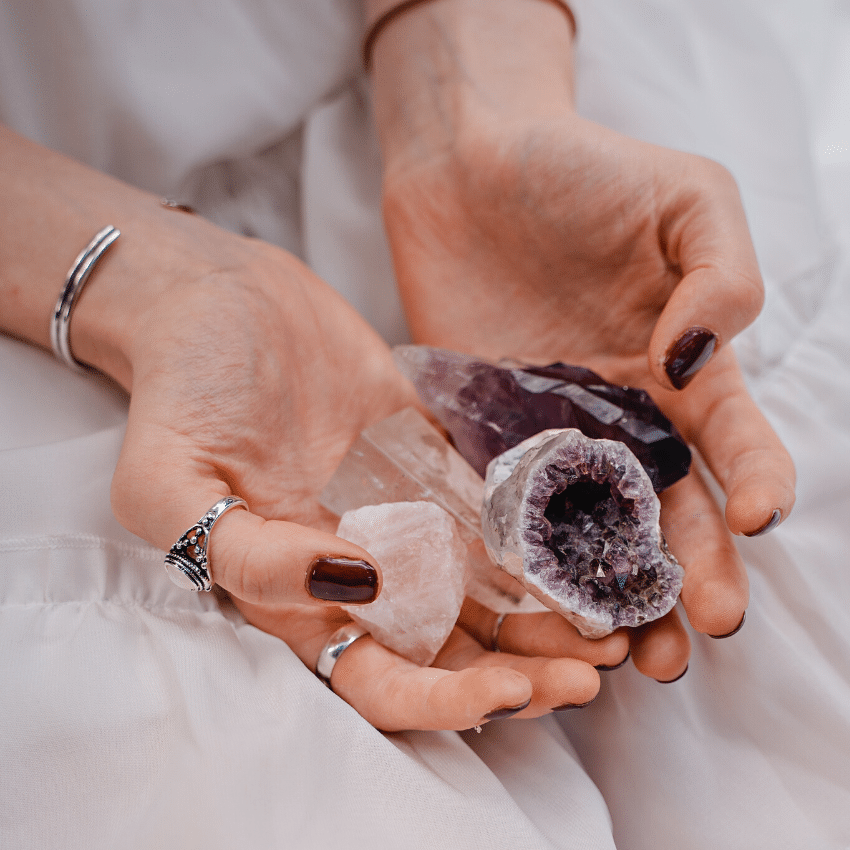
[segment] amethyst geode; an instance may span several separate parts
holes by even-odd
[[[589,437],[616,440],[628,446],[645,469],[656,492],[660,492],[687,474],[692,454],[676,430],[644,390],[611,384],[589,369],[560,363],[540,367],[524,365],[499,366],[459,353],[423,346],[399,346],[394,349],[395,362],[400,371],[412,381],[423,401],[450,434],[458,451],[483,477],[489,460],[541,431],[552,428],[576,428]]]
[[[633,453],[619,441],[589,439],[576,429],[550,429],[530,438],[491,461],[487,469],[482,520],[485,545],[494,561],[523,584],[531,594],[574,624],[585,637],[601,638],[621,626],[637,626],[664,615],[674,606],[682,585],[683,571],[667,548],[659,524],[660,506],[649,478]]]

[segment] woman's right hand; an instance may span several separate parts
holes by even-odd
[[[291,255],[265,244],[224,233],[203,221],[182,216],[174,224],[219,262],[198,274],[155,288],[156,296],[133,318],[126,357],[131,366],[131,401],[127,433],[113,484],[113,506],[118,519],[133,532],[165,550],[217,500],[232,493],[245,499],[251,511],[230,511],[218,521],[208,543],[212,575],[250,623],[285,640],[311,670],[330,635],[349,618],[335,603],[370,600],[380,589],[380,570],[367,551],[332,535],[337,520],[320,506],[317,497],[356,435],[365,427],[417,401],[412,387],[395,370],[388,347],[342,298]],[[582,641],[558,615],[545,615],[551,632],[564,638],[562,658],[489,653],[469,634],[483,631],[467,613],[467,632],[456,628],[433,668],[421,669],[367,638],[349,648],[334,671],[333,688],[373,724],[383,729],[465,729],[485,720],[488,714],[529,703],[523,716],[535,716],[562,705],[586,703],[597,693],[600,678],[591,665],[618,663],[628,650],[622,634],[601,642]],[[317,578],[316,563],[327,556],[350,562],[340,568],[325,565]],[[528,645],[520,634],[518,650]],[[95,287],[109,284],[94,278]]]
[[[0,249],[0,329],[45,347],[48,321],[64,271],[94,232],[111,222],[123,235],[98,264],[72,315],[70,343],[74,356],[116,379],[131,395],[127,432],[113,483],[113,509],[122,524],[165,551],[219,499],[232,493],[245,499],[251,511],[230,510],[215,525],[208,547],[212,576],[251,623],[285,640],[311,670],[334,629],[349,619],[335,603],[351,600],[352,584],[365,602],[370,584],[380,590],[380,574],[364,550],[333,535],[336,519],[320,507],[317,497],[356,435],[365,427],[417,401],[414,390],[395,369],[387,346],[343,299],[288,253],[223,231],[199,217],[161,208],[159,200],[0,129],[0,216],[5,227]],[[597,693],[600,678],[592,665],[618,663],[628,651],[623,635],[586,642],[557,614],[512,628],[511,654],[488,653],[470,634],[492,634],[487,612],[467,612],[432,668],[421,669],[364,637],[339,659],[333,674],[332,687],[370,722],[382,729],[460,729],[472,727],[492,712],[529,703],[520,716],[536,716],[561,705],[585,703]],[[331,571],[310,581],[317,558],[330,555],[351,561],[342,576]],[[38,243],[42,233],[52,234],[49,251]]]

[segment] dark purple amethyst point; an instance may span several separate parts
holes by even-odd
[[[401,346],[394,348],[395,364],[414,384],[421,398],[450,434],[457,449],[483,477],[490,460],[541,431],[553,428],[577,428],[589,437],[621,441],[634,453],[647,473],[657,493],[667,488],[688,473],[692,455],[680,435],[643,390],[611,384],[589,369],[558,363],[543,367],[516,365],[501,367],[464,354],[423,346]]]

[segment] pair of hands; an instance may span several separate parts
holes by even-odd
[[[793,467],[782,446],[747,394],[728,341],[757,315],[762,296],[758,269],[735,185],[725,170],[705,160],[636,142],[579,119],[570,109],[569,78],[538,67],[569,52],[563,17],[552,4],[458,0],[424,5],[387,28],[375,50],[375,99],[385,156],[385,218],[403,298],[416,341],[489,356],[583,364],[609,379],[644,387],[701,453],[729,497],[724,516],[695,472],[662,495],[662,525],[687,574],[681,600],[696,631],[722,636],[736,628],[747,605],[747,579],[729,533],[752,533],[793,504]],[[270,246],[222,232],[201,219],[155,208],[156,201],[67,165],[44,170],[38,152],[23,156],[21,197],[32,198],[34,179],[44,172],[43,204],[56,204],[58,186],[74,198],[93,198],[84,230],[109,220],[124,232],[120,245],[102,264],[75,312],[70,341],[76,356],[110,374],[132,392],[128,430],[113,485],[114,513],[132,531],[165,550],[214,502],[231,492],[246,499],[251,511],[230,511],[217,523],[209,548],[213,576],[251,623],[285,640],[311,670],[326,639],[348,619],[333,602],[312,597],[308,577],[317,556],[370,560],[368,553],[332,534],[336,521],[318,505],[318,495],[359,430],[416,401],[412,387],[395,371],[388,349],[347,303],[294,258]],[[501,628],[499,654],[486,651],[496,615],[470,603],[432,668],[420,669],[367,638],[356,641],[336,663],[334,690],[377,728],[468,729],[492,713],[523,706],[521,718],[592,700],[601,685],[595,666],[615,666],[630,653],[638,670],[660,681],[674,680],[687,667],[689,640],[675,612],[651,625],[588,642],[557,614],[510,615]],[[711,330],[720,342],[711,360],[685,389],[674,391],[663,365],[676,341],[694,326]],[[8,328],[37,342],[45,304],[21,310],[30,324]],[[125,281],[145,275],[145,290],[127,293]]]
[[[786,517],[793,502],[793,467],[785,451],[747,393],[730,347],[721,347],[687,388],[673,391],[662,365],[670,346],[691,326],[709,327],[724,343],[756,315],[762,297],[758,273],[735,186],[726,172],[708,161],[635,142],[574,117],[560,124],[494,140],[450,160],[442,157],[388,174],[385,193],[388,230],[414,335],[421,341],[486,355],[582,363],[611,380],[644,387],[701,453],[728,495],[725,518],[695,471],[662,495],[662,523],[672,549],[687,571],[681,600],[694,629],[719,636],[735,629],[747,605],[747,577],[729,534],[758,531],[777,509]],[[130,420],[113,488],[114,512],[129,529],[165,549],[218,498],[233,492],[246,499],[252,512],[232,511],[220,520],[209,544],[213,576],[251,623],[285,640],[311,670],[326,639],[349,618],[331,602],[313,599],[305,579],[317,555],[370,560],[369,553],[332,535],[336,520],[320,507],[317,496],[360,429],[418,401],[410,385],[395,371],[388,348],[346,302],[298,261],[276,248],[219,232],[202,220],[186,219],[181,232],[207,255],[228,258],[191,281],[163,288],[133,328]],[[518,716],[531,717],[591,700],[601,684],[595,665],[615,666],[630,653],[639,671],[664,682],[674,679],[686,668],[690,641],[675,611],[654,624],[589,642],[557,614],[510,615],[501,627],[499,655],[486,650],[496,615],[470,602],[432,668],[418,668],[366,637],[350,646],[334,669],[333,689],[382,730],[472,727],[492,712],[528,704]]]

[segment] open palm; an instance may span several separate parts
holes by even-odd
[[[662,496],[662,522],[671,546],[687,571],[682,599],[693,627],[713,635],[725,635],[739,624],[747,604],[747,579],[728,532],[755,534],[776,516],[786,517],[793,504],[794,465],[748,394],[733,353],[725,343],[754,319],[763,301],[761,280],[735,182],[725,169],[711,161],[633,140],[570,114],[561,119],[513,124],[466,137],[451,150],[388,167],[384,191],[385,220],[408,317],[416,341],[494,358],[506,356],[537,363],[561,360],[590,367],[610,381],[644,387],[704,458],[728,496],[724,517],[695,471]],[[676,676],[687,665],[688,639],[674,615],[632,634],[633,657],[640,668],[659,679]]]

